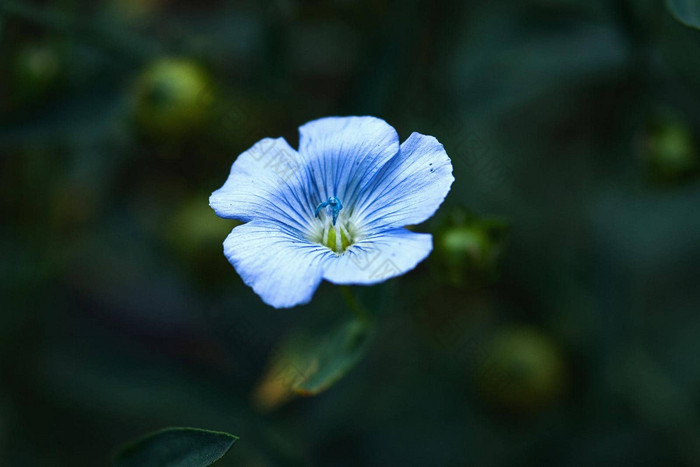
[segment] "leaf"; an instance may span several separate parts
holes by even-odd
[[[306,355],[303,378],[297,381],[293,389],[302,395],[315,395],[325,390],[337,382],[356,365],[367,350],[369,339],[369,334],[366,324],[354,321],[337,328],[319,341],[314,339],[314,343]]]
[[[680,22],[687,26],[700,29],[700,0],[666,0],[666,5],[674,17]]]
[[[284,340],[277,352],[272,358],[267,371],[256,389],[254,397],[260,409],[269,410],[281,405],[297,395],[308,396],[316,395],[326,390],[348,373],[360,360],[367,350],[371,334],[367,322],[353,321],[343,323],[320,335],[305,333],[293,334]]]
[[[200,429],[175,427],[176,428],[167,428],[150,434],[122,448],[115,457],[114,465],[118,467],[201,467],[209,466],[224,456],[239,438],[227,433]]]

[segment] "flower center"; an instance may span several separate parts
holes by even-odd
[[[353,244],[354,235],[350,223],[340,212],[343,208],[342,202],[336,196],[331,196],[328,200],[321,203],[316,207],[315,213],[315,217],[319,219],[311,239],[313,241],[321,244],[339,254],[343,253],[349,246]]]

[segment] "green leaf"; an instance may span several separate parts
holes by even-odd
[[[365,322],[353,321],[335,329],[320,339],[313,339],[311,344],[303,355],[303,377],[293,386],[294,390],[303,395],[315,395],[325,390],[334,384],[350,371],[360,360],[367,350],[369,339],[369,331]]]
[[[202,467],[211,465],[224,456],[239,438],[228,433],[192,428],[176,428],[168,428],[155,432],[127,445],[118,452],[114,460],[114,465],[118,467]]]
[[[371,330],[367,321],[353,321],[344,323],[322,333],[313,334],[308,332],[302,332],[291,335],[284,340],[271,360],[267,370],[256,389],[255,398],[260,408],[269,410],[283,404],[296,395],[309,396],[317,395],[329,388],[349,372],[365,354],[370,341]]]
[[[667,6],[676,19],[685,25],[693,28],[700,29],[700,0],[666,0]]]

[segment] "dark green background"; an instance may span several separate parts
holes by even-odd
[[[697,177],[697,132],[700,121],[700,32],[676,20],[662,1],[515,0],[511,1],[348,0],[271,2],[146,0],[1,2],[0,6],[0,466],[104,465],[115,446],[164,426],[194,426],[233,433],[241,438],[220,465],[261,466],[688,466],[700,464],[700,187]],[[221,243],[235,223],[214,217],[207,196],[224,182],[235,156],[264,136],[284,136],[296,146],[298,125],[327,115],[375,115],[395,126],[403,141],[413,130],[438,137],[453,160],[456,182],[436,217],[416,230],[434,232],[438,243],[458,208],[471,211],[477,231],[492,219],[508,224],[507,233],[490,235],[476,247],[484,256],[458,263],[461,282],[447,284],[445,258],[437,253],[407,275],[357,292],[377,318],[379,336],[357,367],[324,394],[295,400],[269,413],[256,409],[250,398],[275,345],[294,329],[319,328],[348,316],[339,291],[323,283],[310,305],[280,312],[270,308],[245,286],[221,253]],[[216,103],[202,126],[157,131],[138,111],[139,83],[151,64],[163,57],[183,57],[207,72]],[[507,369],[531,345],[540,350],[520,372]],[[513,349],[509,358],[494,350],[493,339]],[[527,391],[532,382],[545,385],[539,400]],[[513,329],[527,329],[531,340],[517,341]],[[563,362],[562,370],[551,370],[548,361]],[[563,383],[548,387],[548,376]]]

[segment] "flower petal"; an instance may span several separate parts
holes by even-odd
[[[356,243],[349,248],[340,256],[333,255],[324,259],[324,279],[337,284],[374,284],[402,274],[412,269],[420,262],[428,256],[432,249],[432,238],[430,234],[415,233],[402,228],[385,231],[372,235]]]
[[[254,220],[233,229],[224,242],[224,254],[246,284],[251,287],[261,297],[264,302],[276,308],[286,308],[308,303],[311,299],[322,278],[322,258],[334,255],[328,248],[314,244],[298,237],[295,232],[276,222],[261,220]]]
[[[325,201],[332,196],[338,197],[345,206],[352,206],[359,194],[384,164],[399,152],[399,137],[394,128],[382,120],[374,117],[328,117],[307,123],[299,128],[300,136],[299,153],[307,163],[308,175],[318,196],[316,204]]]
[[[443,201],[449,191],[454,178],[452,174],[452,164],[442,145],[436,138],[414,132],[401,146],[400,153],[389,161],[376,176],[370,186],[365,189],[357,201],[358,205],[354,214],[359,224],[370,231],[421,223],[433,215]]]
[[[284,138],[265,138],[243,153],[234,161],[228,178],[222,187],[214,192],[210,198],[210,205],[220,217],[238,219],[245,222],[257,219],[275,220],[304,233],[313,219],[315,206],[309,198],[309,181],[298,153],[288,145]]]

